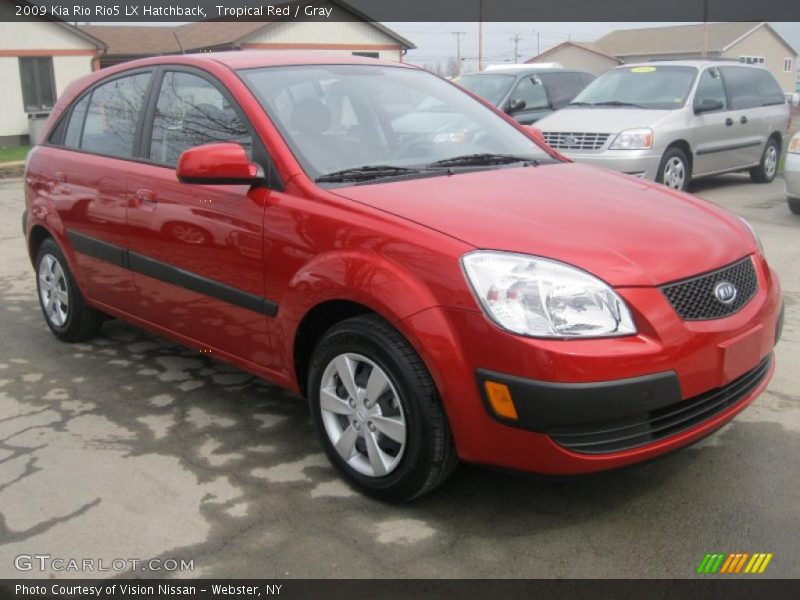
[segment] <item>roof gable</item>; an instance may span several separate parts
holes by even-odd
[[[689,25],[620,30],[613,31],[597,40],[596,44],[606,52],[615,56],[698,53],[704,49],[704,24]],[[708,32],[707,51],[712,52],[722,52],[726,47],[745,36],[763,24],[750,22],[733,22],[729,23],[707,23]]]

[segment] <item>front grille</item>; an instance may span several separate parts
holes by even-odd
[[[737,312],[751,300],[758,288],[756,273],[751,258],[748,257],[721,269],[688,279],[665,285],[660,288],[680,317],[685,320],[707,320],[721,318]],[[716,298],[715,290],[719,284],[725,282],[732,284],[736,289],[736,295],[731,303],[725,304]]]
[[[603,147],[610,134],[606,133],[564,132],[543,132],[544,139],[548,145],[555,149],[562,150],[597,150]]]
[[[735,404],[749,395],[765,379],[770,367],[771,357],[767,357],[754,369],[726,385],[683,401],[651,411],[619,420],[599,422],[573,427],[552,428],[548,433],[553,441],[562,446],[579,453],[596,454],[620,451],[642,446],[670,436],[701,423]]]

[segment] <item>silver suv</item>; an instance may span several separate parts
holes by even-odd
[[[727,172],[749,170],[752,181],[768,183],[774,179],[789,118],[789,108],[779,84],[768,70],[759,67],[720,61],[656,61],[647,63],[631,64],[611,69],[592,82],[565,108],[536,123],[548,144],[575,160],[593,164],[663,183],[671,188],[685,190],[691,179]]]

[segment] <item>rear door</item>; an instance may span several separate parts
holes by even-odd
[[[139,70],[124,73],[102,81],[82,95],[72,106],[55,132],[60,138],[50,140],[53,156],[51,163],[51,195],[72,247],[83,292],[94,301],[128,312],[135,306],[132,275],[124,266],[128,235],[126,220],[127,180],[141,127],[144,103],[153,74],[152,70]]]
[[[263,237],[264,200],[268,190],[242,185],[200,185],[179,183],[174,170],[180,155],[186,149],[207,143],[231,141],[241,144],[251,156],[263,152],[244,116],[228,93],[213,77],[203,71],[180,67],[164,67],[157,76],[156,94],[147,112],[142,148],[143,160],[129,176],[128,187],[129,196],[130,262],[138,297],[137,314],[149,322],[192,339],[198,343],[253,362],[263,362],[265,317],[273,312],[271,305],[264,303]]]
[[[728,95],[733,123],[731,128],[730,151],[734,166],[751,166],[757,164],[760,160],[766,138],[762,133],[764,125],[762,121],[763,116],[762,101],[759,95],[756,74],[757,69],[747,67],[731,66],[719,67]]]

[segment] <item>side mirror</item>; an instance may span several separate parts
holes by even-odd
[[[180,155],[176,169],[176,173],[180,182],[190,184],[224,185],[229,184],[243,184],[250,185],[258,183],[264,180],[263,169],[258,165],[250,161],[241,145],[234,143],[214,143],[191,148],[185,151]]]
[[[722,110],[724,107],[723,103],[719,100],[710,98],[704,98],[700,104],[695,106],[694,112],[697,114]]]
[[[507,104],[505,111],[509,115],[522,110],[526,107],[526,102],[521,99],[511,99]]]

